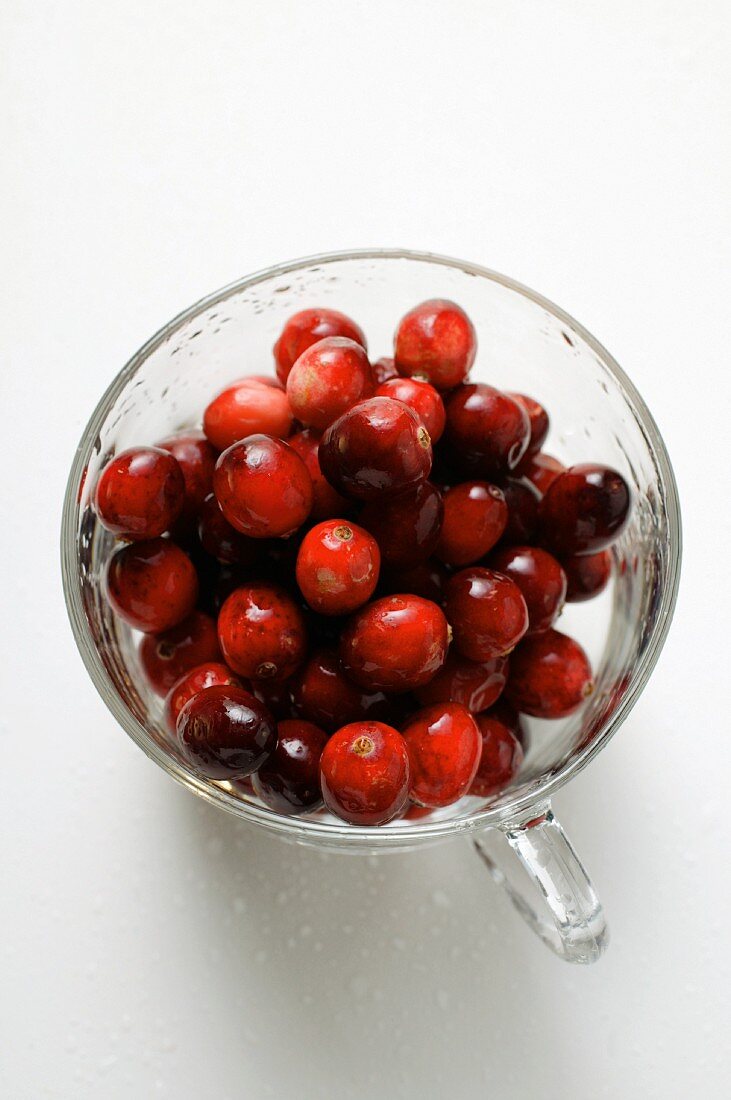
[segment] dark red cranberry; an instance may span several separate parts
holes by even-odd
[[[264,763],[276,747],[276,726],[261,702],[245,689],[232,685],[211,687],[190,699],[181,710],[177,720],[177,737],[183,751],[196,769],[209,778],[218,780],[250,775]]]
[[[370,826],[382,825],[398,816],[407,802],[409,779],[409,763],[405,742],[398,731],[383,723],[371,721],[360,721],[343,726],[329,739],[322,754],[320,767],[323,798],[328,809],[335,815],[352,824]]]
[[[290,371],[286,385],[287,396],[294,415],[303,425],[322,431],[356,403],[372,395],[375,387],[371,366],[361,345],[345,337],[329,337],[307,348],[297,360]]]
[[[307,646],[306,629],[302,611],[282,587],[266,583],[244,585],[234,591],[222,606],[218,621],[219,641],[226,661],[233,670],[252,680],[284,680],[293,674],[305,658]]]
[[[320,435],[309,428],[291,436],[287,441],[289,446],[298,453],[304,462],[312,482],[313,492],[313,501],[310,518],[316,521],[347,515],[352,505],[331,486],[321,471],[318,455]]]
[[[476,722],[467,709],[459,703],[436,703],[414,715],[402,732],[409,758],[410,772],[409,795],[413,802],[433,808],[449,805],[466,794],[473,780],[480,760],[481,740]]]
[[[327,740],[327,734],[310,722],[295,719],[278,722],[276,747],[271,755],[253,776],[253,788],[258,797],[270,808],[285,814],[300,814],[316,808],[322,801],[320,781],[320,759]]]
[[[387,397],[404,402],[418,415],[428,432],[433,445],[439,440],[445,429],[446,415],[442,398],[435,388],[427,382],[416,378],[404,378],[396,377],[380,384],[376,391],[376,396]]]
[[[433,552],[439,537],[443,515],[442,496],[438,489],[427,480],[415,488],[385,500],[373,500],[364,507],[359,518],[361,523],[377,540],[384,563],[393,568],[412,566],[427,559]]]
[[[142,638],[139,649],[140,664],[150,686],[156,694],[164,697],[185,672],[205,662],[217,661],[221,658],[216,626],[212,618],[200,611],[194,611],[188,618],[176,626],[159,634],[147,634]]]
[[[274,346],[274,353],[277,375],[282,384],[286,384],[288,376],[295,362],[307,348],[325,338],[332,337],[344,337],[354,341],[367,351],[367,344],[363,332],[355,322],[337,310],[323,309],[306,309],[292,316],[286,323],[280,336]]]
[[[288,720],[297,717],[291,698],[291,681],[267,680],[257,680],[251,687],[252,692],[261,701],[272,716],[278,721]]]
[[[551,627],[563,608],[566,598],[567,584],[566,575],[559,562],[545,550],[528,546],[513,546],[498,550],[490,558],[490,567],[513,580],[522,593],[528,610],[529,622],[528,633],[536,633]]]
[[[512,657],[510,675],[506,690],[506,698],[520,711],[538,718],[553,719],[571,715],[594,690],[593,675],[588,657],[580,645],[573,639],[551,628],[543,633],[531,636],[524,641]]]
[[[188,430],[177,434],[159,443],[159,447],[169,452],[177,461],[183,474],[185,485],[185,501],[182,513],[183,518],[187,520],[194,519],[205,498],[212,492],[212,480],[217,454],[202,432]]]
[[[510,653],[528,630],[528,612],[522,593],[514,581],[492,570],[476,566],[462,570],[449,579],[445,591],[445,611],[454,633],[454,644],[462,655],[474,661],[484,661]]]
[[[612,570],[612,559],[610,551],[605,550],[594,554],[586,554],[563,558],[562,562],[567,578],[568,586],[566,600],[573,603],[582,602],[593,598],[603,591],[609,582]]]
[[[549,428],[549,417],[545,408],[532,397],[517,393],[508,393],[508,395],[522,407],[528,416],[530,425],[530,438],[527,450],[527,454],[534,454],[539,451],[548,434]]]
[[[372,368],[375,384],[378,386],[391,379],[399,376],[394,360],[388,357],[383,357],[372,363]]]
[[[101,524],[118,537],[130,540],[141,540],[155,538],[169,529],[181,513],[185,502],[185,482],[182,470],[174,457],[166,451],[156,447],[136,447],[122,452],[110,460],[104,468],[97,483],[95,497],[95,508]]]
[[[475,714],[493,705],[501,694],[507,681],[509,664],[507,657],[501,656],[482,662],[471,661],[454,652],[450,652],[443,666],[427,684],[417,689],[415,694],[422,706],[448,702],[459,703]]]
[[[292,700],[299,714],[329,732],[366,716],[363,691],[345,676],[336,653],[325,648],[314,653],[294,676],[291,685]]]
[[[566,467],[554,457],[543,452],[535,454],[529,453],[521,461],[515,473],[522,478],[527,479],[543,495],[560,474],[565,472]]]
[[[303,459],[283,441],[264,435],[252,435],[230,447],[219,457],[214,474],[214,491],[226,519],[240,532],[254,538],[279,537],[291,534],[307,520],[312,504],[312,484]]]
[[[107,598],[116,614],[131,626],[146,633],[166,631],[180,623],[191,614],[195,606],[198,593],[198,583],[196,571],[190,559],[178,546],[166,539],[158,538],[125,546],[114,553],[108,563],[106,577]]]
[[[212,492],[200,506],[198,524],[198,535],[202,548],[218,561],[227,564],[253,565],[257,560],[259,553],[259,543],[236,530],[226,519],[214,494]]]
[[[319,449],[320,466],[328,481],[340,492],[348,496],[366,500],[412,488],[428,477],[431,466],[432,452],[429,434],[415,413],[402,403],[388,398],[374,397],[355,405],[329,427],[324,434]]]
[[[571,466],[551,484],[541,504],[541,534],[549,548],[560,556],[582,553],[595,553],[608,547],[623,531],[629,518],[631,499],[629,486],[620,473],[607,467],[589,464]]]
[[[530,542],[535,538],[538,528],[539,506],[541,497],[539,491],[531,482],[524,479],[507,478],[501,484],[508,510],[508,519],[502,538],[503,545],[522,545]]]
[[[528,736],[524,720],[518,711],[507,701],[503,695],[484,715],[498,720],[512,732],[525,751],[527,743]]]
[[[324,615],[348,614],[368,601],[374,592],[378,580],[381,556],[376,540],[363,528],[343,520],[333,519],[316,525],[305,535],[299,550],[296,567],[296,579],[304,598],[313,610]]]
[[[480,734],[482,745],[481,757],[478,769],[470,787],[469,794],[484,798],[499,793],[508,787],[518,773],[523,761],[524,755],[522,746],[512,729],[496,715],[488,712],[477,716],[476,721]]]
[[[171,732],[175,732],[177,720],[181,710],[190,699],[211,687],[233,685],[246,687],[223,662],[209,662],[200,665],[185,673],[170,690],[164,703],[164,713],[166,725]]]
[[[384,597],[366,606],[350,619],[341,638],[340,657],[347,674],[357,683],[368,689],[398,692],[412,690],[427,682],[444,663],[449,642],[449,628],[444,614],[436,604],[416,596],[404,594]]]
[[[443,591],[448,575],[446,568],[438,561],[433,558],[409,568],[382,570],[379,586],[380,591],[384,594],[395,594],[406,592],[417,595],[438,604],[442,602]]]
[[[530,438],[530,423],[527,413],[514,399],[489,385],[479,383],[459,386],[446,400],[447,424],[445,436],[465,467],[484,477],[508,473],[518,465],[528,446]]]
[[[436,556],[449,565],[458,567],[474,563],[488,553],[501,537],[507,524],[508,510],[502,490],[491,484],[479,481],[468,481],[455,486],[447,491],[444,497],[444,519],[435,551]]]
[[[239,381],[222,391],[205,409],[203,420],[204,431],[211,444],[219,451],[225,450],[233,444],[251,435],[264,434],[279,438],[285,438],[290,434],[293,417],[286,394],[275,387],[246,378]]]
[[[441,299],[433,299],[422,303],[407,313],[400,322],[394,339],[394,356],[397,368],[402,375],[423,377],[439,390],[448,390],[462,382],[468,374],[476,355],[477,339],[474,327],[464,311],[453,302]]]

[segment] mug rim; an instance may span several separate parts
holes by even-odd
[[[272,265],[236,280],[194,302],[166,323],[133,354],[103,393],[83,431],[70,470],[63,506],[61,533],[61,561],[64,596],[75,641],[92,682],[112,715],[137,745],[172,777],[211,803],[262,827],[305,843],[320,843],[361,849],[406,848],[417,843],[481,829],[522,818],[580,773],[611,739],[627,717],[647,683],[666,640],[677,600],[682,552],[682,526],[676,480],[665,444],[652,414],[630,378],[603,345],[579,322],[550,300],[516,280],[478,264],[425,251],[393,248],[367,248],[321,253]],[[642,431],[657,471],[668,534],[667,577],[651,634],[634,671],[631,684],[599,734],[573,756],[555,773],[509,802],[452,820],[416,823],[401,820],[387,829],[321,822],[280,815],[269,809],[239,800],[221,788],[214,787],[168,755],[129,710],[113,686],[94,642],[84,609],[77,569],[78,491],[91,452],[111,407],[144,361],[189,320],[240,292],[277,276],[318,265],[366,259],[410,260],[453,268],[492,281],[538,305],[579,334],[611,374]]]

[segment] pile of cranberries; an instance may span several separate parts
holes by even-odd
[[[151,689],[162,697],[169,733],[196,771],[291,815],[325,807],[346,822],[371,826],[446,806],[467,795],[493,797],[512,782],[523,762],[523,714],[553,720],[573,713],[593,690],[592,669],[580,644],[554,627],[565,601],[587,601],[607,586],[613,564],[607,549],[628,523],[630,490],[620,473],[599,465],[565,466],[541,450],[549,428],[548,413],[535,399],[467,380],[477,351],[474,326],[459,305],[432,299],[409,311],[397,327],[393,356],[370,363],[364,334],[354,321],[330,309],[308,309],[289,319],[274,347],[276,376],[248,376],[219,393],[203,412],[203,428],[117,454],[103,469],[94,493],[98,520],[122,542],[107,564],[106,593],[116,615],[142,634],[138,658]]]

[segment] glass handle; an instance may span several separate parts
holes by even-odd
[[[576,852],[547,804],[538,812],[533,808],[531,818],[504,823],[501,827],[489,829],[474,839],[475,848],[493,877],[507,892],[514,906],[545,944],[565,961],[585,964],[597,961],[608,945],[609,933],[602,906]]]

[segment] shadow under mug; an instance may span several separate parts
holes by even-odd
[[[677,489],[665,446],[647,407],[617,363],[586,330],[558,307],[512,280],[476,265],[429,254],[394,250],[363,250],[319,256],[281,264],[237,281],[188,308],[151,338],[118,374],[90,418],[73,461],[64,505],[61,548],[64,591],[75,639],[92,680],[113,715],[135,742],[173,777],[210,802],[294,842],[369,853],[412,848],[456,835],[469,835],[483,861],[542,939],[563,959],[585,963],[598,959],[608,941],[603,909],[580,862],[550,808],[550,798],[599,752],[625,719],[651,674],[665,639],[676,600],[681,556],[681,528]],[[195,772],[172,743],[162,723],[161,702],[150,691],[141,673],[134,634],[112,614],[103,594],[103,570],[115,542],[97,521],[91,503],[98,472],[112,455],[134,444],[151,443],[200,421],[201,411],[215,393],[236,378],[270,369],[273,344],[286,319],[297,310],[316,305],[332,306],[354,317],[368,335],[371,358],[390,353],[394,324],[415,302],[434,297],[454,299],[469,313],[478,333],[478,357],[470,378],[536,397],[549,409],[552,421],[548,450],[567,464],[594,460],[619,468],[634,490],[634,507],[630,523],[614,547],[614,576],[610,589],[591,603],[567,606],[559,625],[581,641],[594,661],[597,688],[579,714],[558,722],[530,721],[528,750],[522,771],[509,789],[493,799],[466,798],[420,821],[399,820],[381,828],[350,827],[321,811],[304,817],[285,817]]]

